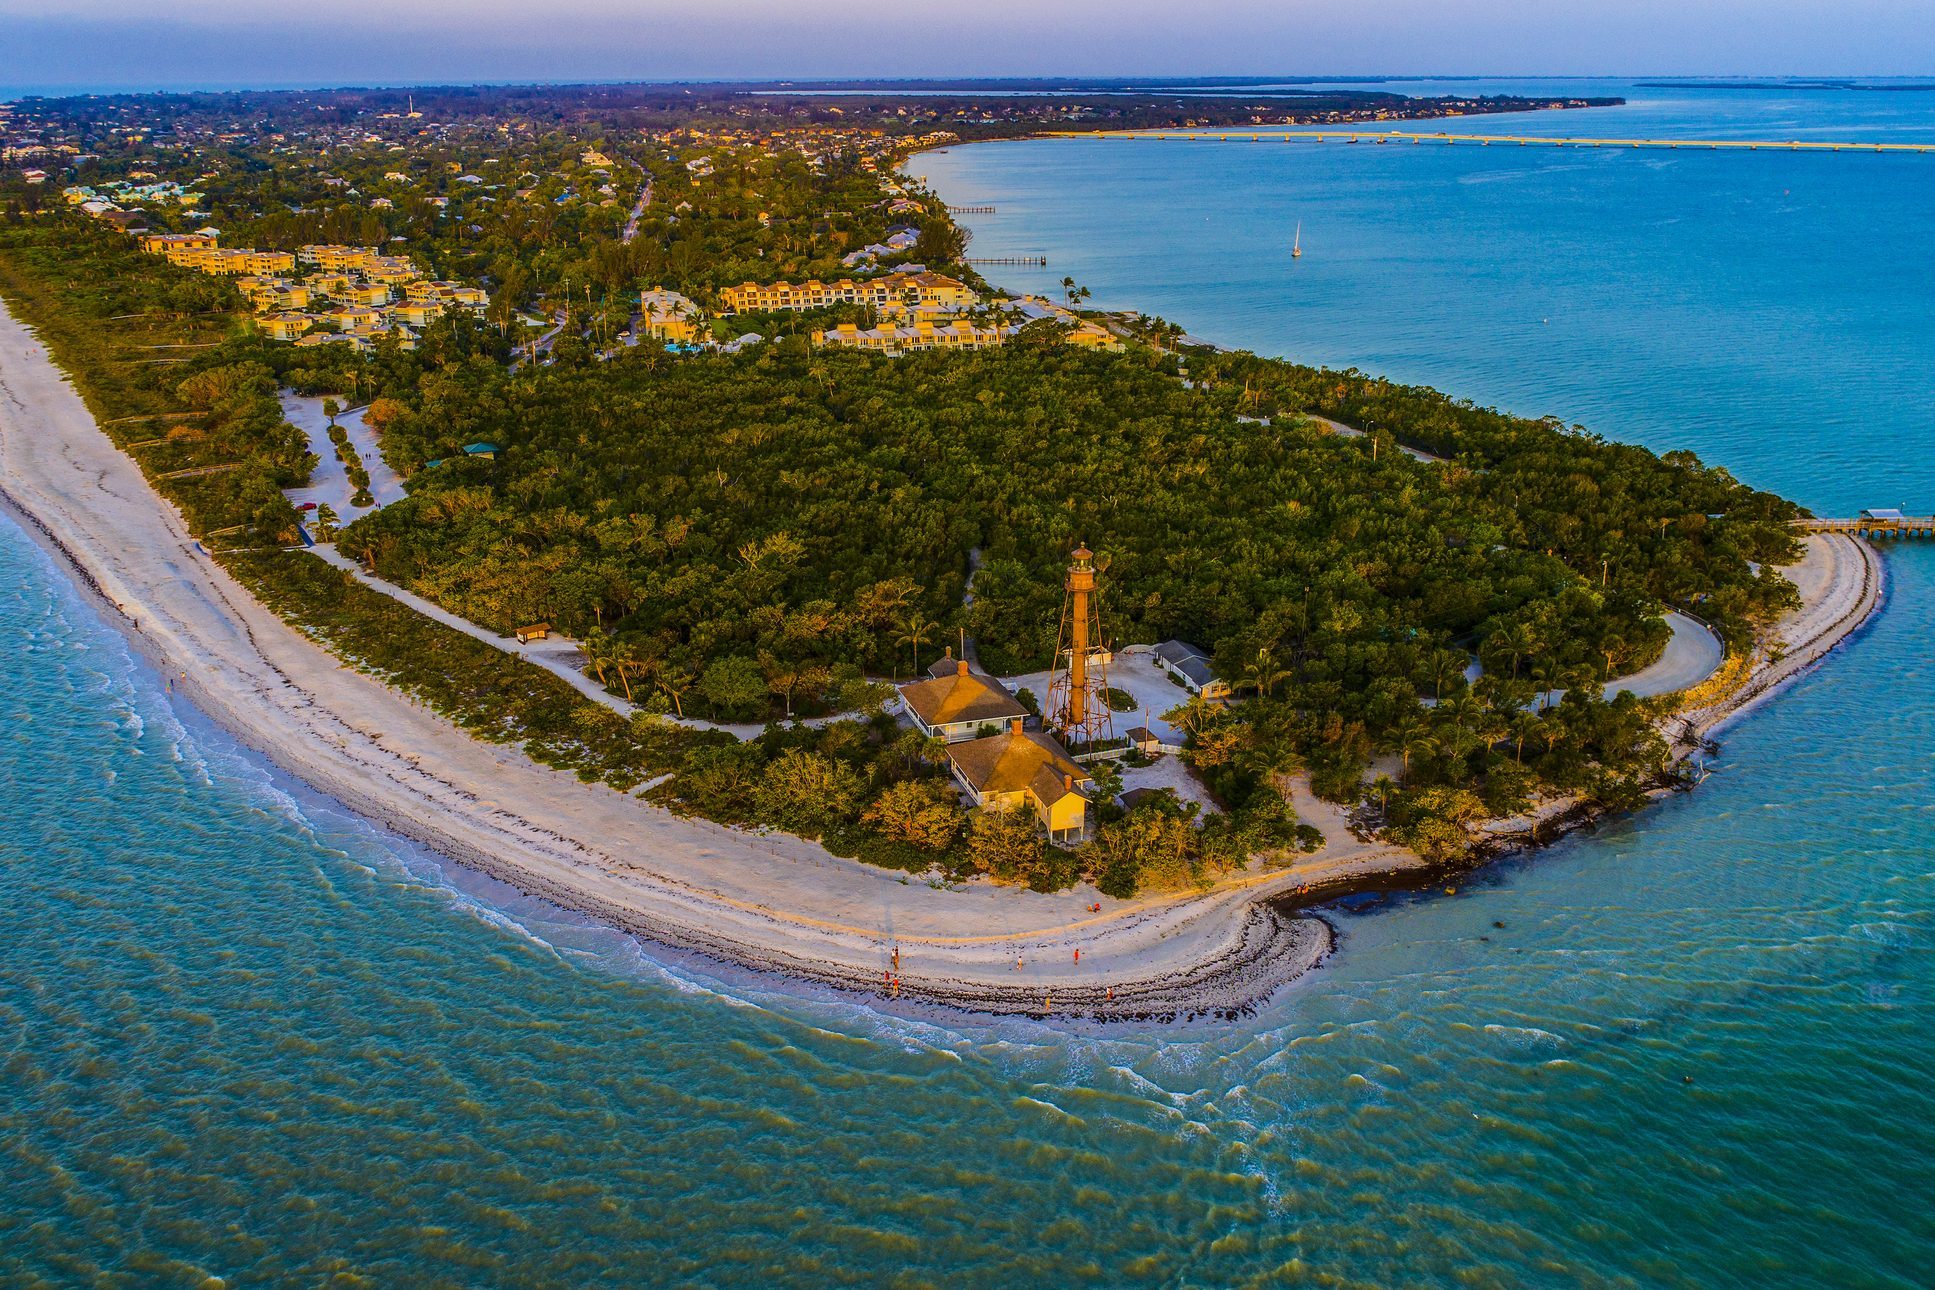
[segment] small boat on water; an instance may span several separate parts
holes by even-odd
[[[1300,244],[1300,236],[1301,226],[1299,221],[1296,227],[1295,234],[1293,238],[1293,247],[1291,252],[1292,258],[1300,258],[1302,254]]]

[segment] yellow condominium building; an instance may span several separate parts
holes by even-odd
[[[375,256],[360,268],[363,276],[370,281],[391,284],[406,283],[420,276],[418,271],[410,260],[403,257]]]
[[[375,307],[389,304],[391,297],[390,289],[385,285],[378,283],[352,285],[341,297],[347,304]]]
[[[354,279],[343,273],[317,273],[309,276],[305,281],[314,294],[333,298],[340,297],[355,285]]]
[[[389,317],[394,321],[415,328],[421,328],[427,326],[441,314],[443,307],[440,303],[411,301],[395,305],[388,310]]]
[[[346,332],[361,327],[371,326],[380,323],[382,316],[378,310],[372,308],[357,306],[345,306],[332,311],[327,316],[328,320],[336,325],[338,329]]]
[[[312,244],[299,248],[298,254],[304,262],[313,264],[323,269],[345,270],[363,268],[367,262],[377,257],[376,249],[368,247],[358,247],[330,244]]]
[[[862,330],[855,324],[840,324],[829,330],[813,332],[812,340],[815,345],[838,345],[893,352],[935,348],[975,349],[998,346],[1004,343],[1007,333],[1000,327],[977,327],[965,318],[942,322],[922,319],[909,326],[884,325]]]
[[[488,293],[480,288],[439,281],[431,284],[435,289],[434,299],[440,303],[476,310],[484,309],[489,303]]]
[[[213,263],[213,258],[224,254],[219,248],[212,245],[173,245],[163,248],[163,253],[171,264],[214,272],[218,270],[204,267]]]
[[[314,320],[302,313],[285,313],[258,319],[258,325],[263,333],[271,339],[279,341],[295,341],[313,328]]]
[[[292,272],[296,267],[296,260],[293,254],[287,252],[258,250],[251,249],[244,252],[246,259],[247,272],[257,274],[274,274]]]
[[[890,274],[862,281],[842,279],[827,284],[814,279],[802,284],[782,282],[762,285],[749,282],[721,290],[721,300],[733,312],[796,310],[825,307],[840,304],[859,304],[880,307],[890,304],[932,304],[952,308],[972,306],[979,299],[965,284],[944,275],[925,272],[914,274]]]
[[[178,250],[214,249],[219,243],[215,235],[196,233],[145,234],[140,240],[142,249],[149,254],[166,254]]]

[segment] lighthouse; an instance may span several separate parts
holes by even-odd
[[[1107,700],[1107,666],[1110,656],[1101,630],[1096,567],[1092,550],[1078,543],[1066,573],[1064,602],[1049,693],[1048,720],[1071,746],[1082,752],[1113,736],[1112,716]]]

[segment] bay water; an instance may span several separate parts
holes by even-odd
[[[437,860],[291,783],[184,706],[17,525],[0,527],[0,1283],[226,1285],[1322,1284],[1679,1285],[1923,1284],[1935,1242],[1930,1010],[1935,987],[1935,550],[1891,549],[1887,609],[1827,663],[1726,731],[1715,777],[1690,794],[1440,893],[1338,909],[1339,954],[1246,1020],[1091,1031],[878,1010],[657,951]],[[1077,141],[983,144],[916,160],[952,202],[998,206],[975,218],[975,254],[1048,253],[1046,272],[991,271],[1016,288],[1078,278],[1101,305],[1159,312],[1209,340],[1384,373],[1661,448],[1685,447],[1827,514],[1869,504],[1933,508],[1935,157]],[[1610,135],[1935,138],[1935,96],[1892,91],[1682,91],[1607,83],[1631,108],[1451,123],[1444,128]]]

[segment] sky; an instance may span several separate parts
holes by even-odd
[[[556,81],[993,75],[1676,75],[1935,76],[1935,0],[518,0],[251,0],[0,0],[0,86],[146,88]]]

